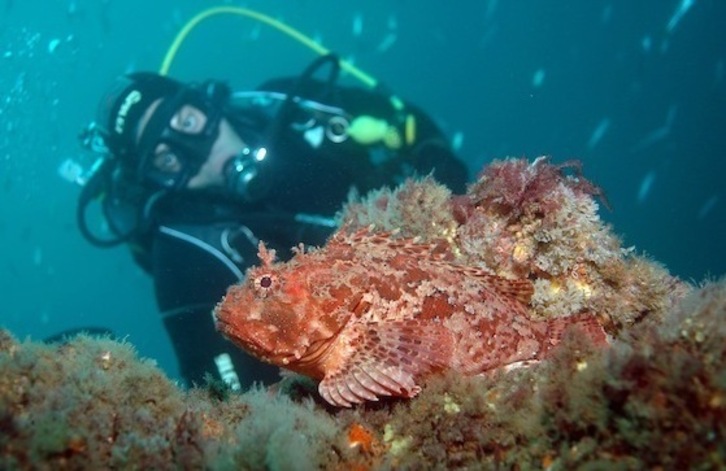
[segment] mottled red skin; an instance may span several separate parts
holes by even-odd
[[[560,338],[565,326],[573,321],[539,322],[529,318],[527,306],[533,287],[528,280],[507,280],[476,269],[459,266],[447,260],[439,247],[407,240],[395,240],[388,234],[370,234],[363,231],[350,235],[340,232],[323,248],[307,253],[300,251],[288,263],[274,263],[274,254],[260,246],[261,266],[250,270],[244,282],[231,287],[215,311],[218,329],[239,346],[262,360],[320,380],[319,392],[332,405],[347,406],[384,396],[412,397],[418,393],[422,377],[444,370],[454,370],[464,375],[474,375],[499,367],[541,358]]]

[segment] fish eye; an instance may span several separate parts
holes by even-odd
[[[264,288],[268,288],[270,287],[272,283],[272,279],[270,276],[266,275],[259,278],[259,283],[260,287]]]
[[[267,296],[272,289],[274,289],[277,279],[275,275],[268,273],[264,273],[254,278],[253,285],[256,291],[259,295],[263,297]]]

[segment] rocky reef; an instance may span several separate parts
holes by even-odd
[[[527,278],[536,286],[531,315],[543,318],[589,313],[598,317],[611,337],[608,348],[595,347],[575,331],[566,333],[562,343],[547,359],[531,366],[469,378],[450,374],[430,378],[417,398],[384,400],[350,409],[334,409],[320,400],[313,385],[303,377],[287,376],[274,388],[234,393],[217,384],[183,391],[148,360],[139,359],[130,344],[80,335],[59,345],[17,340],[8,332],[0,332],[0,469],[396,469],[463,468],[568,469],[585,465],[621,469],[716,469],[726,467],[726,280],[706,282],[695,288],[670,275],[661,265],[621,246],[621,242],[597,215],[600,191],[571,165],[553,165],[546,159],[493,161],[464,195],[454,195],[430,178],[408,181],[395,190],[381,190],[347,204],[341,216],[341,230],[352,231],[365,226],[395,237],[413,237],[445,246],[458,263],[509,278]]]
[[[616,235],[598,216],[598,198],[605,200],[601,190],[582,176],[576,162],[554,165],[544,156],[530,162],[523,159],[496,160],[487,166],[465,195],[455,196],[431,178],[409,181],[394,190],[384,189],[372,193],[360,201],[350,201],[342,215],[343,226],[349,230],[372,225],[379,231],[396,231],[398,237],[417,237],[430,242],[445,242],[459,264],[484,269],[505,278],[528,278],[534,283],[535,291],[531,306],[533,317],[549,318],[588,312],[596,315],[610,333],[616,335],[622,328],[632,325],[647,316],[660,317],[692,287],[671,275],[659,264],[636,253],[634,248],[624,248]]]

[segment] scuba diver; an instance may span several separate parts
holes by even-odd
[[[313,62],[299,77],[272,80],[251,91],[233,92],[225,83],[214,80],[189,85],[160,74],[144,72],[131,73],[118,78],[100,104],[97,119],[81,136],[84,145],[100,155],[78,201],[78,224],[85,238],[100,248],[127,243],[135,261],[153,278],[157,305],[178,359],[182,377],[189,384],[202,384],[207,372],[238,390],[256,382],[271,383],[279,380],[278,369],[249,357],[216,332],[211,312],[231,284],[240,282],[249,266],[256,264],[258,243],[261,239],[284,260],[291,256],[291,248],[299,244],[322,245],[335,228],[334,216],[353,188],[361,193],[384,186],[395,186],[409,176],[430,174],[455,192],[464,192],[468,172],[433,121],[418,108],[381,91],[338,85],[338,58],[328,54]],[[87,210],[92,201],[98,201],[107,226],[106,234],[91,229]],[[325,68],[328,76],[317,78]]]

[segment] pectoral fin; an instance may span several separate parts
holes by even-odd
[[[366,401],[374,401],[383,396],[414,397],[420,390],[419,381],[421,377],[431,372],[443,369],[448,363],[453,348],[451,335],[442,325],[411,320],[379,323],[361,324],[341,334],[347,336],[342,339],[334,367],[329,369],[319,386],[320,395],[332,405],[346,407]]]

